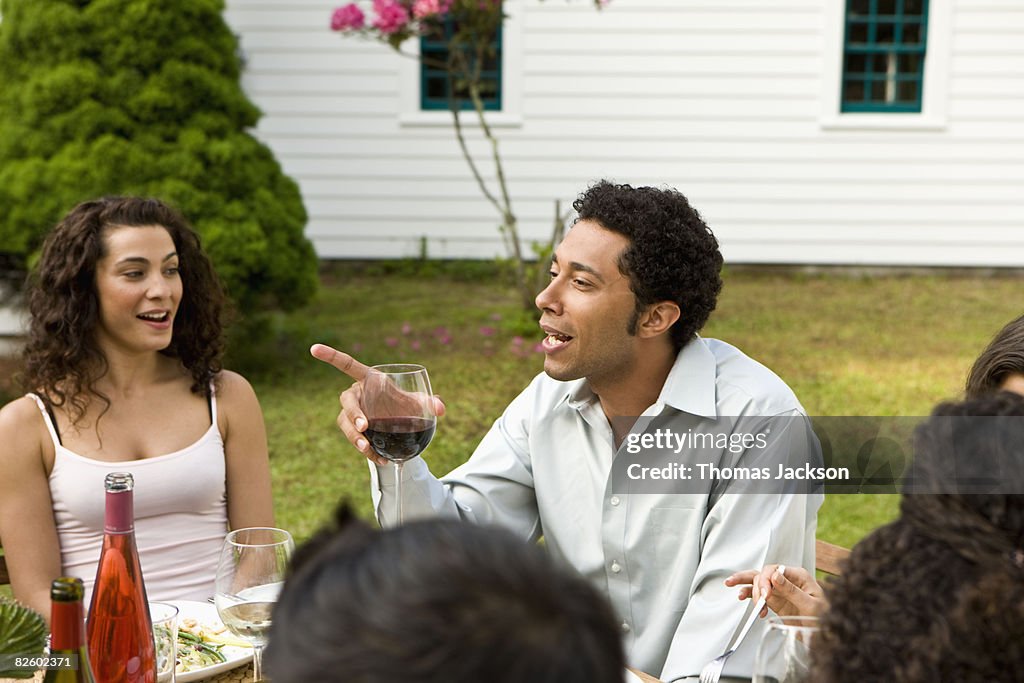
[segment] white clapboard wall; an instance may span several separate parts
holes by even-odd
[[[526,239],[542,239],[550,232],[556,198],[565,206],[592,180],[604,177],[635,184],[668,184],[684,191],[719,236],[728,262],[762,263],[990,266],[1024,266],[1024,0],[932,0],[924,114],[836,116],[844,0],[615,0],[599,13],[589,0],[507,0],[505,111],[494,117],[517,214]],[[419,255],[424,245],[430,257],[490,257],[504,252],[495,211],[482,197],[457,149],[447,112],[419,113],[417,64],[377,44],[332,33],[327,26],[336,0],[228,0],[226,17],[240,38],[247,65],[242,85],[265,114],[256,131],[300,185],[310,216],[307,232],[322,258],[369,258]],[[477,132],[470,131],[474,151],[486,151]],[[480,166],[490,178],[494,169],[484,155]]]

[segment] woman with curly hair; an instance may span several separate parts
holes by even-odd
[[[0,409],[0,531],[15,596],[44,615],[49,613],[49,583],[59,575],[82,576],[90,593],[100,553],[105,508],[104,477],[112,471],[129,471],[135,478],[136,536],[150,599],[204,599],[211,595],[220,546],[226,529],[273,524],[267,443],[261,411],[253,390],[244,377],[222,369],[224,293],[197,236],[180,214],[154,198],[108,197],[79,204],[48,235],[28,289],[29,335],[24,354],[23,385],[28,394]]]
[[[829,608],[821,616],[821,631],[812,648],[815,682],[891,681],[899,683],[929,683],[933,681],[983,682],[1020,679],[1016,672],[1024,658],[1024,456],[1024,398],[1005,391],[960,403],[941,404],[916,432],[912,476],[902,497],[899,518],[869,535],[854,548],[844,571],[829,587]]]

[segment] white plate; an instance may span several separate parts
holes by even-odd
[[[225,657],[227,661],[176,675],[177,683],[189,683],[203,680],[207,678],[249,663],[252,659],[253,654],[251,648],[228,645],[224,645],[220,651]],[[202,624],[218,625],[222,623],[214,604],[195,601],[180,600],[170,602],[179,608],[179,621],[184,618],[194,618]]]

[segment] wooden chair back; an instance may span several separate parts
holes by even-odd
[[[837,576],[841,574],[843,566],[851,551],[849,549],[818,539],[816,542],[816,570],[831,576]]]

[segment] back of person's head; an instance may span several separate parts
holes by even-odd
[[[969,373],[966,384],[966,394],[970,399],[998,390],[1011,375],[1024,375],[1024,315],[1008,323],[995,336],[975,361]]]
[[[540,547],[523,542],[501,528],[444,520],[416,521],[392,530],[376,531],[355,520],[344,509],[338,513],[338,528],[322,531],[295,554],[292,569],[276,606],[266,657],[267,676],[276,683],[320,682],[375,683],[446,683],[456,681],[491,683],[621,683],[625,659],[616,620],[605,599],[580,577],[555,566]]]
[[[81,412],[81,394],[91,390],[93,381],[106,369],[106,361],[94,339],[100,308],[96,283],[97,264],[107,254],[106,232],[123,227],[163,227],[172,238],[178,258],[183,291],[174,322],[172,344],[161,353],[179,359],[192,375],[196,393],[208,392],[209,380],[222,368],[220,358],[224,349],[222,317],[226,297],[207,255],[203,252],[198,236],[179,212],[157,199],[113,196],[79,203],[61,220],[45,239],[39,259],[29,279],[27,299],[30,317],[28,339],[24,352],[23,384],[28,391],[41,392],[57,405],[72,404],[72,416]]]
[[[1004,391],[959,403],[942,403],[915,433],[915,457],[896,521],[875,531],[855,547],[844,570],[827,588],[830,607],[822,618],[822,631],[814,646],[815,680],[832,682],[878,680],[911,683],[1003,680],[1024,658],[1024,397]]]
[[[707,321],[716,304],[722,285],[720,274],[723,262],[718,243],[710,229],[684,195],[675,190],[614,184],[601,180],[579,196],[573,206],[578,214],[578,221],[592,220],[604,228],[627,237],[630,243],[622,255],[618,269],[629,278],[636,301],[634,325],[644,307],[662,301],[672,301],[679,305],[682,314],[670,331],[675,349],[682,348]]]

